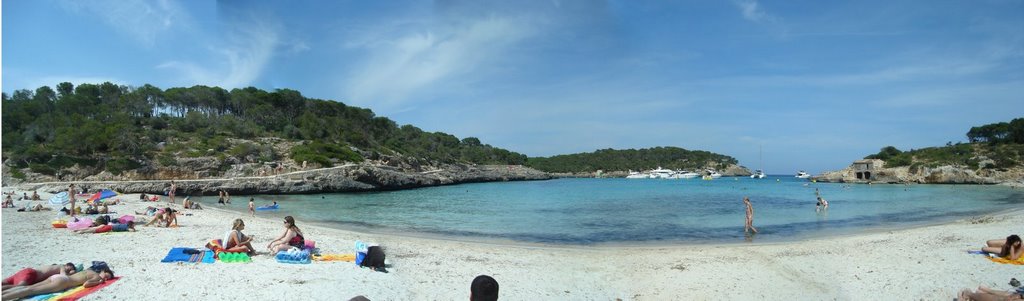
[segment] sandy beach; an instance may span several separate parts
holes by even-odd
[[[183,210],[178,228],[139,227],[139,232],[75,235],[68,230],[51,228],[54,211],[20,212],[10,208],[2,209],[2,271],[5,277],[27,266],[68,262],[106,261],[122,280],[91,295],[85,300],[241,300],[344,300],[361,294],[372,300],[463,300],[469,297],[469,284],[476,275],[489,274],[500,282],[500,298],[508,300],[952,300],[960,289],[984,285],[1007,290],[1010,277],[1024,278],[1024,266],[998,264],[964,251],[979,249],[986,240],[1020,233],[1024,224],[1024,210],[970,218],[941,225],[777,244],[747,243],[709,245],[619,247],[554,246],[481,243],[352,232],[304,224],[301,216],[296,216],[297,224],[324,253],[352,253],[355,240],[380,243],[387,253],[389,273],[374,272],[347,262],[315,262],[303,265],[277,263],[265,250],[250,263],[170,264],[159,262],[172,247],[203,247],[208,240],[222,237],[236,217],[246,221],[245,233],[255,237],[254,247],[263,248],[284,230],[280,219],[255,217],[216,208],[217,204],[203,204],[207,210]],[[138,203],[138,195],[121,195],[128,204],[111,206],[118,217],[160,203]]]

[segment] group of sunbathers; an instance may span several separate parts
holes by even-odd
[[[1011,235],[1004,239],[1000,239],[988,240],[985,247],[981,249],[982,252],[996,255],[998,257],[1010,260],[1021,260],[1024,253],[1024,246],[1021,239],[1018,235]],[[980,285],[976,291],[965,289],[960,292],[958,296],[958,301],[973,300],[977,301],[998,300],[1024,300],[1024,289],[1018,282],[1016,285],[1017,291],[1005,291],[993,289]]]

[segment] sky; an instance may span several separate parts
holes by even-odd
[[[763,167],[768,174],[794,174],[798,169],[816,173],[844,168],[853,161],[889,145],[905,150],[965,141],[969,127],[1024,117],[1024,0],[941,1],[770,1],[760,0],[706,1],[248,1],[40,1],[3,1],[2,6],[2,89],[5,93],[60,83],[113,83],[134,86],[149,84],[163,88],[202,85],[230,88],[293,89],[308,97],[333,100],[370,109],[397,122],[463,137],[478,137],[485,143],[538,157],[598,150],[673,146],[729,154],[751,169]]]

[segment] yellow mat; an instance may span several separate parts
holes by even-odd
[[[313,261],[335,261],[354,262],[356,257],[354,254],[324,254],[320,256],[312,256]]]
[[[1006,258],[998,257],[992,258],[994,257],[985,257],[992,261],[998,263],[1007,264],[1020,265],[1024,265],[1024,256],[1021,257],[1016,260],[1011,260]]]

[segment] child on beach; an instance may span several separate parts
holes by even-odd
[[[255,211],[254,198],[250,198],[248,205],[249,210],[252,217],[256,216],[254,215]]]
[[[743,201],[746,207],[745,233],[752,231],[755,235],[758,231],[752,224],[754,213],[754,209],[753,211],[752,205],[748,197],[744,197]]]

